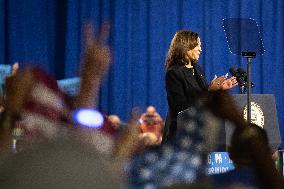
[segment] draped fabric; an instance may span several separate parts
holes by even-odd
[[[279,121],[282,133],[284,134],[284,89],[284,66],[283,62],[284,56],[282,52],[284,45],[284,1],[280,0],[269,1],[261,0],[216,0],[212,1],[188,0],[59,0],[0,0],[0,64],[11,64],[17,60],[23,66],[30,63],[42,66],[58,79],[78,76],[82,51],[82,39],[83,23],[91,20],[97,27],[104,21],[111,23],[111,30],[109,42],[112,50],[112,65],[101,89],[98,108],[105,113],[118,114],[123,120],[127,119],[132,108],[137,107],[144,109],[148,105],[154,105],[164,118],[167,108],[166,96],[164,86],[164,61],[171,39],[176,31],[182,29],[189,29],[200,33],[203,51],[199,63],[203,68],[209,82],[215,74],[220,75],[228,72],[229,67],[246,67],[246,62],[242,57],[230,54],[222,26],[222,19],[231,17],[254,18],[259,25],[265,49],[264,55],[254,58],[252,66],[252,80],[256,85],[251,92],[263,94],[274,94],[276,98]],[[238,89],[233,89],[232,93],[237,93]]]

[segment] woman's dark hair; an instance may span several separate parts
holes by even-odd
[[[166,71],[167,70],[172,66],[174,65],[183,66],[187,64],[188,64],[188,60],[186,58],[187,54],[187,50],[188,51],[194,48],[198,45],[198,40],[199,36],[197,33],[187,30],[183,30],[176,32],[171,42],[166,59],[165,64]]]

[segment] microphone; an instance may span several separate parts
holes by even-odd
[[[245,79],[246,78],[242,75],[244,74],[243,70],[239,68],[237,71],[235,68],[231,67],[229,70],[229,71],[232,75],[232,76],[236,77],[236,79],[240,86],[244,86],[246,82]]]
[[[237,71],[235,68],[231,67],[229,70],[229,71],[232,75],[232,76],[236,77],[236,79],[240,87],[240,90],[241,94],[244,94],[246,90],[247,80],[247,74],[242,68],[238,68]],[[254,83],[251,82],[251,88],[253,88],[255,86]]]
[[[230,66],[229,71],[231,74],[233,76],[237,77],[238,73],[235,68],[231,67]]]
[[[242,69],[243,68],[238,68],[237,70],[241,76],[242,76],[244,80],[244,83],[246,86],[247,82],[247,72]],[[251,88],[253,88],[255,86],[253,82],[251,82]]]
[[[238,68],[237,70],[242,77],[243,77],[246,82],[247,80],[247,74],[242,68]]]

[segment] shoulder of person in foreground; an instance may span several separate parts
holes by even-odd
[[[64,139],[54,142],[43,143],[20,152],[3,161],[0,165],[0,188],[70,188],[127,188],[121,175],[120,169],[121,165],[118,160],[100,153],[92,148],[73,141]]]

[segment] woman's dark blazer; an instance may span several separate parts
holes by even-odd
[[[167,116],[164,130],[163,135],[163,142],[170,140],[175,136],[177,124],[177,116],[179,112],[189,108],[190,104],[192,104],[195,97],[203,92],[208,90],[208,84],[200,67],[197,63],[193,66],[194,72],[191,67],[191,69],[184,66],[173,66],[168,69],[166,73],[165,80],[166,90],[167,94],[167,98],[169,110]]]

